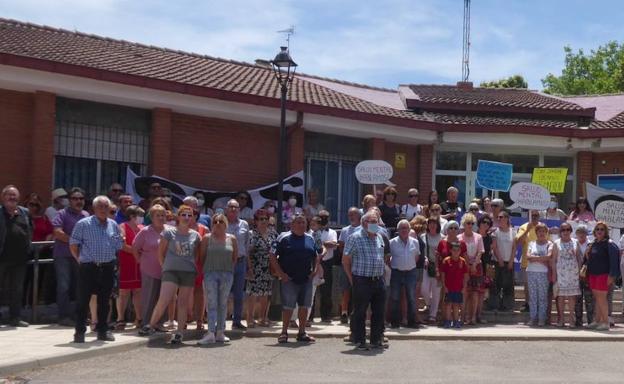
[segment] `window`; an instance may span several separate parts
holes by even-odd
[[[352,206],[359,206],[359,202],[361,194],[360,185],[355,176],[355,170],[358,160],[333,155],[313,153],[308,153],[306,156],[306,190],[315,189],[318,193],[319,200],[331,214],[331,224],[336,225],[346,225],[348,222],[347,211]]]
[[[476,172],[479,159],[482,160],[494,161],[513,164],[513,173],[532,173],[534,168],[539,167],[539,156],[537,155],[504,154],[482,153],[472,153],[472,170]]]
[[[437,152],[436,159],[436,169],[443,170],[455,170],[466,171],[466,164],[467,154],[464,152]]]
[[[70,188],[76,186],[83,188],[91,197],[103,192],[114,182],[125,184],[126,170],[128,166],[136,173],[144,173],[148,164],[150,112],[131,108],[59,98],[57,105],[57,116],[55,141],[54,187]]]

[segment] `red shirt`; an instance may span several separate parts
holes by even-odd
[[[460,257],[458,260],[454,260],[449,256],[443,260],[441,267],[441,272],[444,273],[444,282],[445,286],[449,292],[461,292],[463,288],[464,280],[465,275],[468,273],[468,266],[464,258]]]
[[[47,216],[43,215],[43,216],[32,218],[33,230],[32,241],[45,241],[48,236],[53,233],[53,227],[50,221]]]
[[[437,252],[438,250],[439,258],[439,262],[441,263],[446,257],[451,256],[451,247],[450,243],[446,240],[441,240],[438,245]],[[460,243],[460,255],[466,255],[467,253],[467,248],[466,243],[462,240],[458,240],[456,241]]]

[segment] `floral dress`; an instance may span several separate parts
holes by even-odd
[[[576,254],[577,244],[575,240],[572,240],[568,242],[562,242],[560,238],[554,243],[558,247],[557,272],[557,283],[559,291],[559,296],[575,296],[580,295],[579,280],[579,268]]]
[[[269,296],[272,292],[272,278],[270,273],[269,260],[269,252],[271,245],[277,238],[277,232],[269,230],[265,239],[257,230],[251,232],[249,247],[249,255],[252,268],[253,276],[252,280],[247,281],[247,294],[253,296]]]

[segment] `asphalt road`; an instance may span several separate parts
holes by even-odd
[[[366,383],[394,382],[427,383],[527,383],[531,382],[572,383],[624,383],[624,342],[581,342],[523,341],[506,342],[468,341],[391,341],[389,350],[360,352],[338,339],[322,339],[312,346],[290,342],[286,346],[278,345],[273,338],[244,338],[227,345],[199,347],[189,340],[179,347],[173,347],[161,341],[133,350],[49,367],[15,375],[31,383],[136,383],[206,382],[229,383],[339,383],[349,382]]]

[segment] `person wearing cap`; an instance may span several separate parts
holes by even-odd
[[[316,243],[314,237],[306,233],[306,227],[307,221],[303,212],[295,215],[291,218],[291,231],[282,233],[273,243],[270,252],[270,263],[280,281],[282,304],[282,329],[278,339],[278,343],[286,343],[288,339],[288,327],[294,308],[298,304],[298,334],[296,340],[302,342],[315,342],[314,338],[308,335],[305,330],[308,314],[308,310],[311,306],[313,293],[312,278],[318,271],[323,251]]]
[[[58,310],[58,324],[64,326],[74,326],[74,322],[71,320],[70,297],[78,295],[69,293],[73,286],[75,294],[77,288],[78,274],[78,261],[73,257],[69,247],[70,237],[77,222],[84,218],[89,216],[88,212],[84,210],[85,202],[85,192],[80,188],[75,187],[70,190],[69,197],[70,204],[68,207],[61,209],[52,221],[53,231],[55,242],[53,249],[53,255],[56,278],[56,299]]]
[[[247,274],[248,257],[248,248],[250,233],[250,229],[248,223],[239,217],[240,209],[240,204],[236,199],[230,199],[227,203],[225,214],[228,220],[227,233],[235,236],[238,244],[237,250],[238,254],[237,260],[235,264],[232,288],[234,309],[233,307],[233,319],[232,328],[235,329],[245,330],[247,327],[242,324],[242,320],[243,308],[245,279]]]
[[[352,286],[353,304],[353,313],[351,318],[352,338],[358,349],[367,350],[365,324],[367,308],[371,306],[371,322],[370,343],[373,348],[386,348],[383,338],[386,291],[384,280],[386,251],[379,225],[380,219],[374,211],[368,211],[361,219],[362,229],[351,235],[345,246],[343,258],[343,267]]]
[[[444,258],[440,267],[441,279],[443,283],[445,310],[445,315],[444,328],[461,328],[462,324],[460,320],[459,311],[462,306],[469,278],[468,269],[468,265],[462,253],[462,244],[458,241],[454,241],[449,244],[450,248],[450,255]]]
[[[69,206],[69,202],[68,195],[65,189],[61,188],[56,188],[58,189],[53,190],[51,195],[52,205],[45,209],[45,214],[51,222],[53,221],[59,210],[60,210]]]

